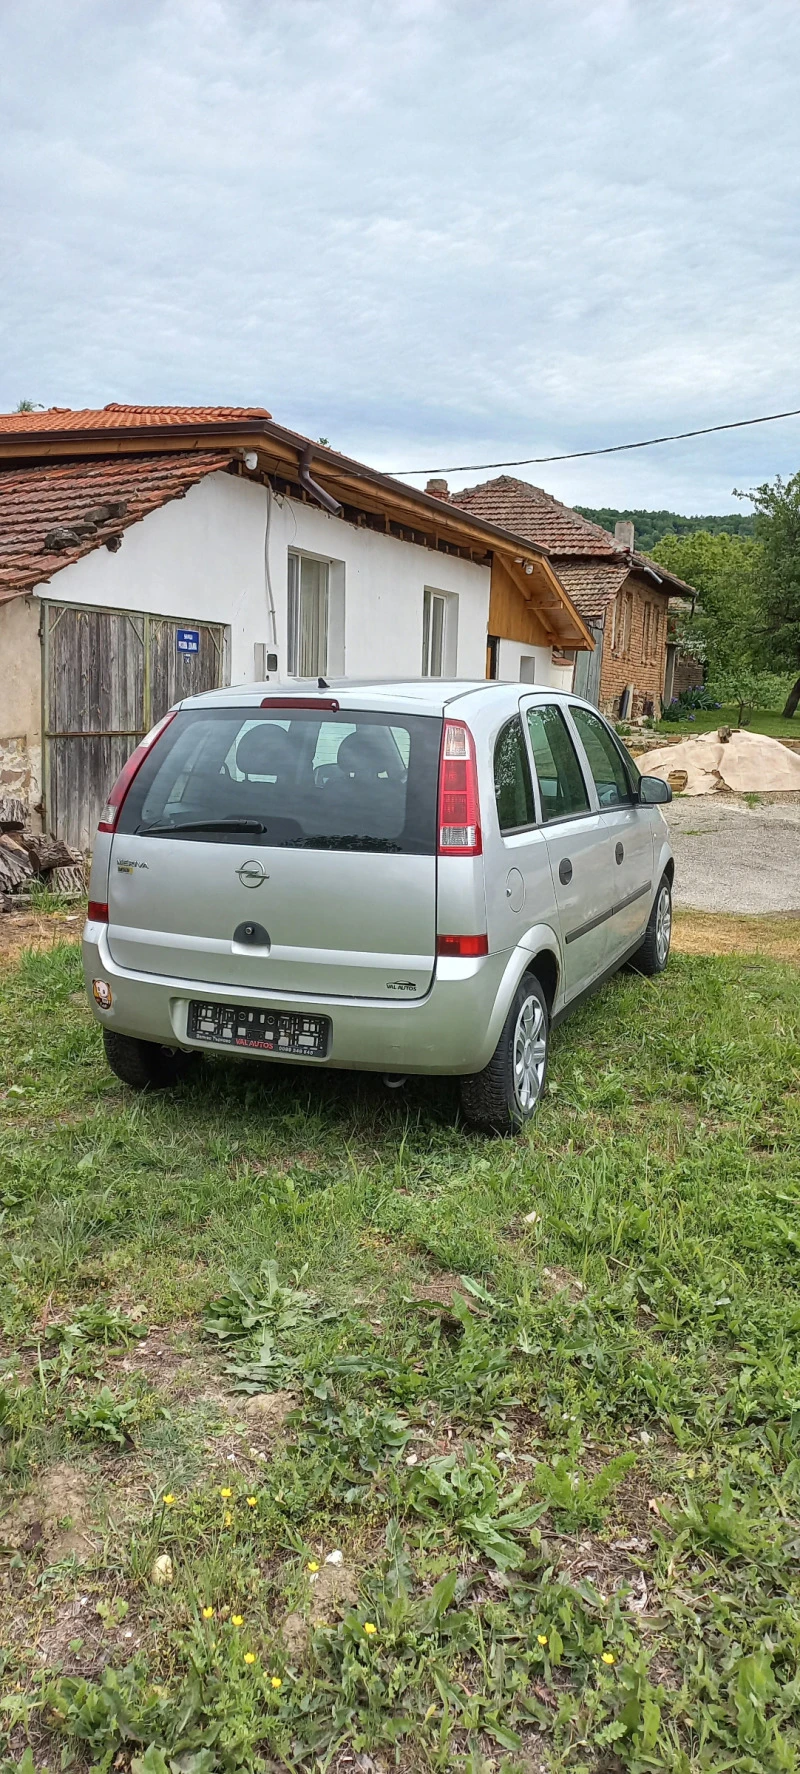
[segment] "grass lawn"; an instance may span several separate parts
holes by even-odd
[[[0,1770],[91,1767],[156,1774],[264,1769],[569,1771],[788,1774],[800,1751],[800,1164],[800,971],[772,959],[678,955],[657,982],[622,974],[554,1036],[549,1095],[530,1133],[514,1142],[487,1142],[456,1126],[450,1087],[426,1082],[389,1097],[377,1080],[210,1061],[176,1095],[133,1098],[103,1067],[99,1034],[83,1003],[77,947],[66,942],[0,973],[0,1326]]]
[[[738,726],[738,706],[708,710],[697,710],[694,719],[677,722],[661,720],[654,729],[663,734],[691,735],[715,730],[722,725]],[[800,740],[800,712],[790,719],[785,719],[782,714],[771,711],[756,711],[745,723],[751,731],[780,739],[792,738]]]

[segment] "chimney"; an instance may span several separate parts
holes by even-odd
[[[634,524],[632,520],[626,519],[616,521],[614,536],[615,543],[618,548],[630,552],[634,551]]]
[[[443,479],[436,478],[428,480],[425,490],[426,494],[432,497],[438,498],[445,501],[449,501],[449,493],[447,480]]]

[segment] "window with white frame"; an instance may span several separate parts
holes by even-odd
[[[458,599],[457,595],[426,587],[424,591],[423,620],[422,676],[439,678],[455,675],[457,656],[457,637]]]
[[[287,667],[290,676],[311,677],[326,674],[328,666],[329,592],[330,562],[290,551],[288,561],[288,634]]]

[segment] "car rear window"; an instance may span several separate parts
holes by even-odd
[[[436,809],[441,720],[436,717],[351,711],[317,713],[312,710],[269,712],[258,709],[216,708],[179,711],[140,769],[120,812],[118,831],[204,842],[251,843],[257,845],[434,854],[436,845]]]

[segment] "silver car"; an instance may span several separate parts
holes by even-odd
[[[492,682],[427,681],[233,688],[186,700],[164,718],[128,761],[100,818],[83,947],[87,985],[112,1070],[134,1089],[170,1085],[205,1051],[383,1073],[391,1083],[409,1074],[457,1074],[465,1120],[480,1129],[511,1132],[533,1115],[544,1088],[550,1029],[626,960],[648,975],[664,970],[670,947],[673,861],[660,803],[672,798],[662,780],[642,776],[596,708],[571,694]]]

